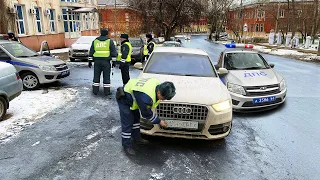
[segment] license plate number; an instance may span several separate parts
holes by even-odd
[[[165,122],[167,123],[169,128],[174,128],[189,129],[198,129],[198,122],[188,121],[171,120],[166,120]]]
[[[253,99],[253,103],[256,104],[268,102],[272,102],[276,100],[276,97],[274,96],[270,97],[258,98]]]
[[[69,72],[70,71],[63,71],[65,72],[61,72],[61,76],[67,75]]]

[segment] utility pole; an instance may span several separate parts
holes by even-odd
[[[114,9],[114,39],[115,37],[116,44],[118,44],[117,39],[117,38],[116,31],[117,33],[116,26],[116,7],[117,3],[116,5],[116,0],[115,0]]]
[[[318,49],[317,56],[320,56],[320,38],[318,44]]]

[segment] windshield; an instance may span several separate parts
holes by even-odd
[[[94,36],[89,36],[87,37],[80,37],[76,42],[76,44],[90,44],[97,38]]]
[[[179,43],[171,42],[170,43],[168,42],[166,43],[164,43],[163,46],[166,47],[180,47],[180,44]]]
[[[141,40],[129,40],[133,48],[134,47],[141,47],[142,45]]]
[[[149,61],[145,70],[145,73],[165,74],[172,75],[190,76],[207,77],[217,77],[213,67],[208,56],[201,55],[187,54],[176,53],[166,52],[154,52]]]
[[[5,43],[7,44],[2,44],[2,47],[9,52],[12,56],[20,58],[18,57],[28,57],[39,56],[39,54],[32,50],[31,50],[28,48],[19,43]]]
[[[254,53],[226,53],[224,59],[224,65],[227,70],[241,70],[260,69],[268,69],[269,67],[265,60],[264,59],[260,54]]]

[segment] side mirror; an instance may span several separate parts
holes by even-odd
[[[143,64],[140,62],[138,62],[134,64],[134,68],[141,70],[143,70]]]
[[[50,56],[52,55],[48,52],[43,52],[42,56],[43,55],[46,56]]]
[[[273,68],[276,66],[273,64],[269,64],[270,67]]]
[[[228,74],[228,70],[224,68],[219,68],[218,70],[218,74],[221,75],[223,75]]]

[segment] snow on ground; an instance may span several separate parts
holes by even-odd
[[[56,54],[59,53],[68,53],[69,52],[69,48],[61,48],[63,49],[58,49],[50,50],[50,53]]]
[[[57,108],[68,105],[68,102],[75,98],[77,91],[71,88],[66,88],[68,89],[63,89],[59,90],[49,89],[48,92],[42,90],[32,91],[23,91],[22,94],[10,102],[10,107],[7,112],[6,119],[0,122],[0,142],[7,142],[13,136],[17,135],[26,126],[31,125],[39,119],[44,116],[49,112]]]

